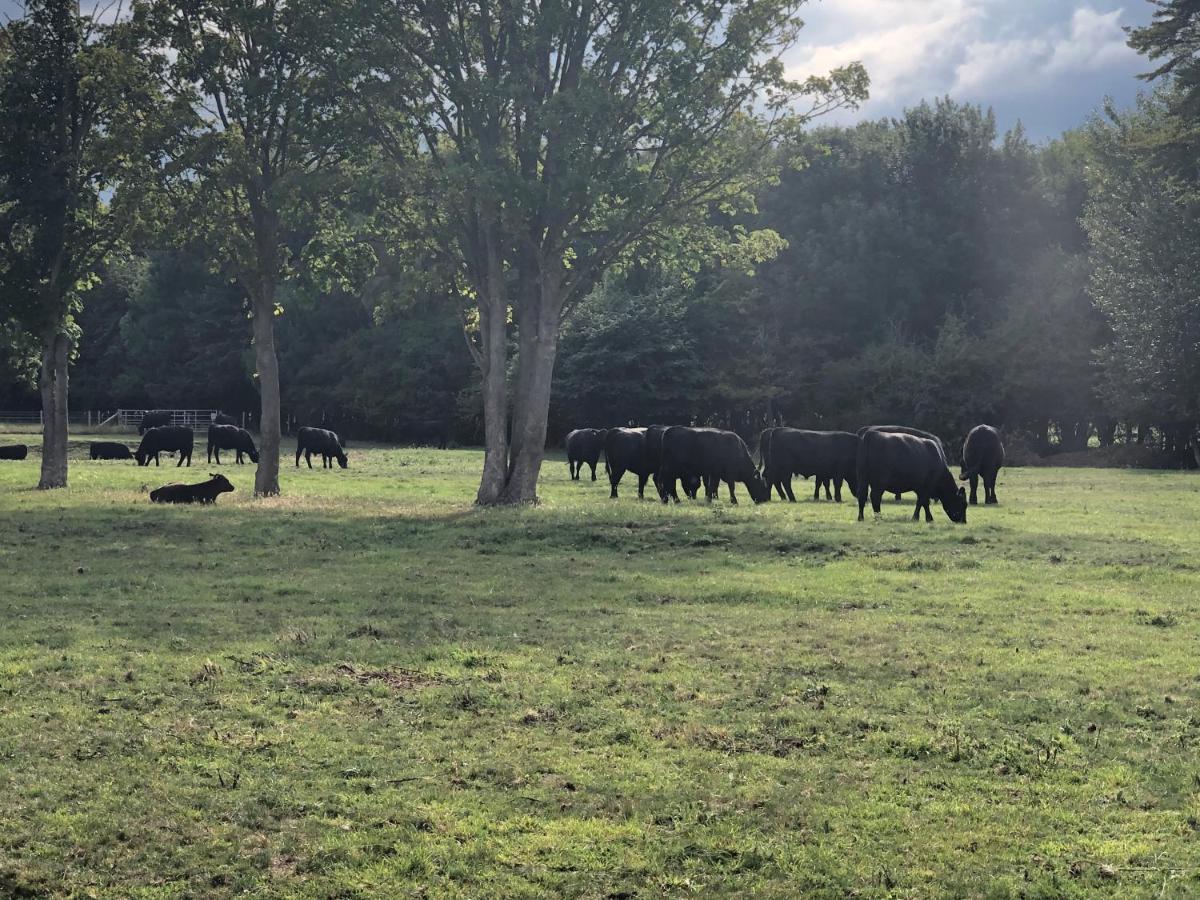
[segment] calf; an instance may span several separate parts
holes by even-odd
[[[112,442],[91,442],[90,447],[90,460],[126,460],[133,459],[133,455],[128,446],[122,443]]]
[[[236,452],[236,464],[243,464],[243,454],[248,455],[252,463],[258,463],[259,459],[258,452],[248,431],[233,425],[214,424],[209,427],[207,447],[208,460],[211,464],[215,456],[217,465],[221,464],[219,454],[221,450],[231,450]]]
[[[144,435],[134,456],[139,466],[148,466],[151,458],[159,465],[159,454],[163,452],[179,452],[178,468],[186,464],[190,467],[194,443],[194,432],[190,427],[180,426],[160,426],[148,430]]]
[[[596,468],[605,446],[606,429],[585,428],[571,431],[567,436],[565,442],[571,480],[578,481],[583,464],[589,464],[591,472],[591,481],[597,481]]]
[[[937,499],[952,522],[965,523],[967,507],[965,489],[959,488],[948,468],[941,448],[932,440],[909,434],[868,430],[861,439],[857,459],[858,520],[862,522],[864,508],[869,497],[874,513],[879,514],[883,492],[900,493],[910,491],[917,493],[917,502],[912,521],[917,521],[923,508],[927,522],[931,522],[930,500]]]
[[[985,494],[985,504],[998,504],[995,488],[998,473],[1004,462],[1004,449],[999,432],[994,427],[987,425],[980,425],[972,429],[964,442],[960,481],[969,480],[970,488],[969,501],[971,505],[977,505],[977,489],[979,478],[983,479]]]
[[[16,445],[0,446],[0,460],[4,460],[17,461],[26,459],[28,454],[28,449],[27,445],[21,444]]]
[[[323,468],[332,468],[331,459],[336,459],[341,468],[346,469],[349,465],[339,437],[334,431],[312,427],[301,427],[297,433],[297,445],[295,463],[298,468],[301,455],[305,457],[308,467],[312,468],[311,457],[314,453],[322,455]]]
[[[207,504],[215,504],[218,494],[235,491],[234,486],[222,475],[213,473],[208,481],[197,484],[189,484],[172,483],[159,488],[150,493],[150,500],[155,503],[190,504],[194,503]]]

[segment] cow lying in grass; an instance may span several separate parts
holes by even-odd
[[[129,460],[135,458],[127,445],[117,442],[90,442],[90,460]]]
[[[235,491],[234,487],[224,475],[212,474],[209,481],[191,485],[176,483],[166,485],[150,492],[150,500],[156,503],[215,504],[218,494]]]
[[[27,445],[20,444],[16,445],[0,446],[0,460],[12,460],[14,461],[27,459],[28,451]]]

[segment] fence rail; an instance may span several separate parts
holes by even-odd
[[[119,409],[115,410],[91,410],[70,412],[69,425],[79,427],[135,431],[140,423],[146,410]],[[206,429],[219,411],[207,409],[162,410],[171,414],[170,424],[186,426],[196,429]],[[42,428],[42,412],[37,410],[0,411],[0,424]]]

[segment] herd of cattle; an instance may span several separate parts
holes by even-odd
[[[721,482],[727,484],[730,502],[737,504],[735,484],[742,483],[756,503],[768,502],[774,490],[780,498],[795,502],[791,479],[797,475],[814,480],[814,501],[823,489],[827,498],[841,502],[844,484],[858,501],[858,519],[862,520],[868,499],[877,514],[884,494],[916,493],[915,521],[923,509],[927,521],[932,521],[931,502],[937,500],[952,522],[965,522],[967,506],[977,504],[977,486],[982,479],[986,504],[996,503],[996,477],[1004,462],[1004,447],[997,429],[983,424],[972,429],[964,442],[959,480],[970,482],[970,497],[950,473],[944,442],[934,434],[905,426],[865,426],[855,433],[802,430],[783,426],[765,429],[759,436],[757,465],[743,439],[734,432],[708,427],[658,426],[578,429],[567,435],[566,447],[571,478],[578,481],[584,464],[590,467],[592,482],[602,456],[614,500],[626,471],[636,477],[639,499],[651,479],[662,502],[679,501],[679,487],[693,500],[703,486],[707,500],[716,499]],[[191,427],[170,425],[170,413],[146,413],[138,430],[142,437],[136,451],[119,442],[92,442],[91,460],[136,460],[138,466],[159,465],[161,453],[178,453],[177,467],[190,466],[196,437]],[[208,462],[221,464],[220,451],[234,452],[236,464],[260,461],[251,434],[226,417],[218,417],[207,431]],[[314,453],[322,458],[322,468],[349,467],[343,441],[334,431],[304,426],[297,431],[295,466],[303,456],[310,469]],[[215,502],[217,495],[235,489],[224,476],[213,475],[210,481],[195,485],[169,484],[150,493],[154,502]],[[0,447],[0,459],[26,459],[27,446]]]
[[[944,444],[935,434],[903,426],[864,426],[857,433],[814,431],[783,427],[767,428],[759,437],[757,466],[744,440],[734,432],[705,427],[660,426],[573,430],[565,440],[571,478],[578,481],[584,464],[590,467],[593,482],[602,456],[610,484],[610,497],[618,498],[618,486],[626,472],[637,477],[639,498],[651,478],[661,501],[679,501],[677,485],[693,500],[703,485],[707,500],[716,498],[721,482],[727,484],[730,502],[737,504],[735,484],[743,484],[756,504],[770,500],[772,490],[793,503],[792,477],[814,478],[814,500],[823,488],[828,499],[840,500],[843,483],[858,501],[858,517],[861,522],[868,499],[877,514],[884,494],[915,493],[918,501],[912,518],[917,521],[923,509],[927,521],[932,521],[930,503],[936,499],[952,522],[965,523],[967,506],[976,504],[978,484],[982,479],[986,504],[998,503],[994,484],[1005,457],[999,432],[989,425],[977,425],[965,438],[959,480],[970,482],[970,498],[950,471]]]

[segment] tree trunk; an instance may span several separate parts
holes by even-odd
[[[485,460],[476,502],[479,506],[500,503],[507,483],[509,450],[508,425],[507,347],[508,331],[507,324],[508,308],[500,246],[496,236],[498,213],[492,210],[484,230],[483,275],[479,290],[480,333],[482,350],[478,363],[481,369],[485,448]]]
[[[274,284],[268,279],[264,279],[253,300],[253,328],[261,405],[260,424],[260,457],[255,479],[255,497],[274,496],[280,494],[279,479],[281,427],[280,422],[280,387],[278,363],[274,339]]]
[[[43,435],[41,472],[38,489],[66,488],[68,482],[68,392],[69,338],[58,329],[53,329],[43,340],[39,385],[43,414]]]
[[[547,298],[536,304],[528,320],[521,323],[519,370],[513,405],[513,430],[508,480],[500,499],[503,504],[537,503],[537,482],[544,456],[554,368],[557,349],[558,305]]]

